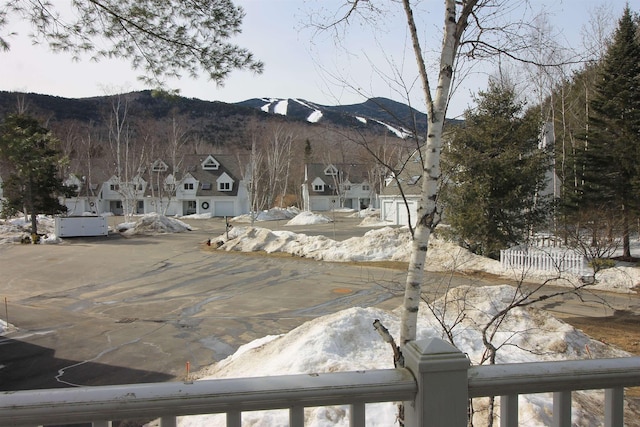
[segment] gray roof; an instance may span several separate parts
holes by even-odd
[[[381,195],[388,196],[399,195],[400,191],[398,187],[398,180],[405,195],[419,195],[421,191],[423,175],[423,168],[419,151],[416,150],[409,158],[404,160],[396,169],[398,179],[393,179],[381,190]]]

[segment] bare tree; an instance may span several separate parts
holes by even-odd
[[[142,181],[142,173],[148,162],[147,153],[143,144],[136,144],[133,131],[128,120],[129,104],[125,95],[114,95],[112,99],[110,113],[108,119],[108,139],[114,161],[114,169],[113,184],[121,199],[123,214],[128,221],[137,210],[137,203],[144,190],[144,185]]]

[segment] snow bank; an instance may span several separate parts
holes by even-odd
[[[212,240],[219,249],[229,251],[241,251],[245,252],[258,251],[264,251],[268,253],[279,252],[289,253],[296,256],[328,261],[372,261],[391,260],[402,261],[408,258],[408,233],[404,233],[400,229],[388,228],[381,230],[371,230],[362,237],[355,237],[342,241],[335,241],[323,236],[311,236],[285,231],[272,231],[268,229],[257,227],[235,227],[227,240],[226,234]]]
[[[139,218],[134,222],[128,222],[119,224],[117,228],[124,235],[128,236],[148,234],[167,233],[176,233],[191,230],[191,227],[187,224],[177,219],[171,218],[155,213],[149,213],[151,214],[146,214]]]
[[[242,347],[234,354],[200,373],[201,379],[246,377],[393,368],[393,356],[389,344],[384,342],[371,325],[378,318],[396,338],[399,334],[400,324],[399,313],[373,308],[360,308],[356,307],[309,321],[285,335],[265,337]],[[492,343],[501,348],[498,353],[499,363],[513,363],[531,361],[576,359],[591,357],[618,357],[629,355],[591,339],[583,333],[539,310],[524,308],[513,310],[501,323]],[[444,297],[434,303],[434,312],[441,313],[452,327],[455,345],[469,356],[473,363],[479,363],[484,351],[481,329],[487,321],[513,299],[515,288],[507,286],[481,288],[467,287],[453,289]],[[520,418],[529,426],[549,425],[549,416],[552,406],[552,397],[548,395],[533,395],[520,397]],[[343,406],[330,408],[308,408],[305,412],[305,426],[349,426],[348,408]],[[592,392],[576,392],[574,399],[574,420],[580,420],[580,425],[598,425],[602,420],[586,412],[602,406],[602,397]],[[393,403],[367,405],[367,426],[395,426],[396,409]],[[288,425],[288,413],[280,411],[243,413],[243,423],[257,427]],[[445,336],[443,329],[431,311],[423,304],[418,321],[419,339]],[[178,424],[182,427],[224,426],[224,416],[203,415],[181,418]],[[465,308],[465,316],[461,317],[458,310]],[[486,425],[479,418],[474,425]]]
[[[284,225],[309,225],[330,223],[334,221],[333,220],[321,214],[317,214],[312,212],[307,211],[303,211],[298,214],[290,220]]]
[[[0,244],[9,243],[15,243],[30,242],[31,236],[30,232],[31,228],[30,218],[19,217],[0,221]],[[38,215],[36,219],[38,230],[40,237],[39,244],[53,244],[60,243],[63,241],[55,235],[55,222],[52,216]]]
[[[266,221],[289,220],[293,218],[300,213],[300,210],[294,207],[287,208],[274,208],[267,210],[259,212],[256,214],[247,214],[234,217],[231,220],[237,223],[251,223],[253,219],[253,221]]]
[[[409,262],[411,250],[411,240],[408,228],[386,227],[370,230],[361,237],[355,237],[342,241],[336,241],[323,236],[313,236],[285,231],[274,231],[257,227],[235,227],[227,240],[226,234],[211,240],[220,250],[249,252],[256,251],[264,251],[268,253],[283,252],[301,257],[334,262],[355,262],[386,261]],[[503,269],[499,261],[477,255],[447,240],[432,236],[429,242],[429,249],[425,269],[429,271],[453,271],[471,273],[483,272],[502,277],[508,280],[525,280],[531,282],[541,283],[550,279],[554,285],[575,287],[581,285],[579,277],[565,272],[559,277],[558,272],[524,271],[518,269],[510,270]],[[595,289],[626,293],[636,292],[640,287],[640,269],[636,267],[620,266],[598,272],[597,283],[589,286]],[[312,223],[317,219],[313,214],[300,213],[301,222]]]

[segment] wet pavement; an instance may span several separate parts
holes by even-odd
[[[354,306],[396,307],[399,303],[390,289],[402,280],[403,272],[372,267],[318,262],[290,257],[271,257],[214,251],[205,245],[206,239],[224,231],[224,223],[218,219],[193,221],[196,230],[184,233],[125,238],[116,234],[106,237],[69,239],[62,245],[5,245],[0,248],[1,296],[8,301],[2,316],[18,328],[6,333],[0,340],[0,390],[162,381],[184,378],[187,363],[195,371],[230,355],[241,345],[267,335],[285,333],[310,319]]]
[[[17,326],[0,337],[0,390],[8,390],[167,381],[185,379],[187,361],[192,373],[230,355],[241,345],[263,336],[285,333],[311,319],[355,306],[393,309],[399,305],[406,271],[382,268],[366,264],[349,264],[318,262],[285,255],[275,256],[219,252],[206,245],[207,240],[224,232],[225,224],[222,219],[190,220],[195,230],[183,233],[126,238],[116,234],[105,237],[68,239],[61,245],[0,245],[0,297],[8,302],[0,310],[0,317]],[[567,297],[557,302],[545,302],[546,308],[566,316],[580,315],[580,311],[607,316],[614,309],[640,310],[637,297],[612,295],[613,304],[604,304],[598,295],[591,306],[574,297]],[[317,226],[284,227],[284,221],[258,225],[298,232],[323,234],[341,240],[366,233],[367,229],[355,226],[360,220],[342,217],[336,223]],[[506,280],[428,273],[425,288],[434,291],[434,298],[452,286],[498,284]]]

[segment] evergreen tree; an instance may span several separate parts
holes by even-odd
[[[32,234],[34,243],[37,239],[37,214],[54,214],[66,211],[66,207],[60,204],[57,196],[68,192],[68,188],[64,187],[56,172],[61,156],[56,146],[57,141],[51,134],[49,130],[41,126],[36,119],[26,115],[18,114],[8,115],[0,127],[0,162],[4,180],[3,187],[4,199],[2,212],[5,216],[21,211],[31,215]]]
[[[444,163],[450,174],[447,187],[443,192],[447,221],[464,246],[477,253],[496,258],[500,255],[499,250],[524,241],[529,231],[545,219],[546,206],[539,195],[545,184],[545,174],[549,166],[549,155],[538,147],[540,124],[535,111],[523,115],[524,105],[517,101],[514,88],[507,84],[491,81],[486,92],[480,92],[476,100],[477,108],[465,112],[465,125],[455,131],[449,150],[443,156]]]
[[[603,211],[616,212],[620,220],[623,245],[623,256],[630,257],[630,224],[640,208],[638,197],[640,177],[640,33],[637,20],[627,6],[619,22],[612,41],[600,65],[593,98],[590,102],[590,110],[588,130],[584,135],[585,147],[582,153],[580,168],[582,188],[579,193],[578,208],[582,211]]]
[[[184,75],[193,76],[204,74],[217,83],[222,83],[233,69],[246,69],[262,73],[263,64],[255,60],[249,51],[228,41],[240,32],[244,11],[230,0],[203,0],[193,1],[171,0],[98,0],[62,2],[16,0],[0,4],[0,50],[7,50],[10,46],[9,30],[15,20],[29,23],[32,31],[30,36],[36,44],[45,42],[53,52],[69,52],[77,58],[87,54],[93,61],[102,58],[121,58],[130,60],[132,67],[143,72],[140,78],[150,85],[162,87],[167,80]]]

